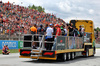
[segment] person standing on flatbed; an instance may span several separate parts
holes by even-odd
[[[31,34],[34,34],[32,35],[37,34],[37,26],[34,22],[34,26],[33,26],[30,28]],[[37,49],[36,48],[36,42],[31,43],[33,44],[33,48]],[[37,35],[34,36],[34,41],[37,41],[38,39]]]
[[[53,41],[53,27],[52,29],[53,24],[50,24],[46,31],[46,37],[47,35],[46,40],[49,41]],[[46,43],[46,48],[47,50],[51,50],[51,48],[53,44],[51,43]]]
[[[36,26],[37,28],[36,24],[33,24],[35,25],[30,28],[31,34],[37,34],[37,30]]]

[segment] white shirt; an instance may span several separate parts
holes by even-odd
[[[81,32],[83,33],[84,32],[84,28],[81,28]]]
[[[46,31],[47,33],[46,32],[47,38],[52,38],[53,36],[52,37],[53,29],[54,28],[48,27]]]
[[[67,34],[67,31],[64,27],[65,34]]]

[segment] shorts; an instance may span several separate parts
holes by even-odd
[[[9,51],[4,51],[6,53]]]

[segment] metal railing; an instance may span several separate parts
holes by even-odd
[[[67,37],[68,40],[67,43],[68,41],[67,46],[68,44],[67,49],[81,49],[83,45],[83,38],[81,37]]]
[[[52,48],[54,46],[54,41],[56,43],[56,47],[55,50],[65,50],[65,49],[80,49],[83,48],[84,40],[83,40],[83,37],[72,37],[72,36],[57,36],[56,38],[58,39],[54,40],[55,36],[53,35],[53,38],[52,38],[53,40],[46,40],[47,36],[44,35],[42,35],[41,40],[39,40],[39,37],[40,35],[32,35],[32,34],[29,34],[24,36],[24,41],[23,42],[25,42],[25,43],[24,43],[25,45],[24,45],[24,48],[29,47],[30,46],[30,48],[34,48],[32,47],[33,46],[33,43],[37,44],[36,47],[42,48],[42,49],[46,49],[46,50],[54,50]],[[48,47],[46,46],[49,45]],[[31,44],[31,45],[28,44]],[[31,37],[29,38],[29,37]],[[37,39],[36,38],[37,37]],[[26,43],[26,42],[28,42]],[[50,45],[50,44],[52,44]],[[49,48],[48,48],[49,47]]]

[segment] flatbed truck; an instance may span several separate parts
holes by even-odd
[[[96,54],[95,49],[95,43],[94,28],[93,21],[89,20],[71,20],[70,23],[73,23],[73,27],[75,27],[79,29],[79,28],[80,25],[84,25],[85,31],[85,35],[82,37],[65,36],[57,36],[56,43],[56,50],[47,50],[45,46],[47,45],[45,44],[51,44],[49,43],[53,44],[55,42],[53,41],[46,41],[45,38],[47,36],[43,35],[42,34],[42,39],[40,41],[35,39],[34,38],[39,35],[35,35],[29,34],[24,35],[23,46],[23,47],[24,48],[20,49],[20,56],[18,57],[23,58],[25,58],[38,59],[36,60],[40,59],[53,60],[57,60],[59,59],[63,61],[70,60],[72,59],[72,61],[75,57],[80,56],[88,57],[90,56],[94,56],[95,52]],[[37,48],[33,48],[33,43],[36,43],[37,44]]]

